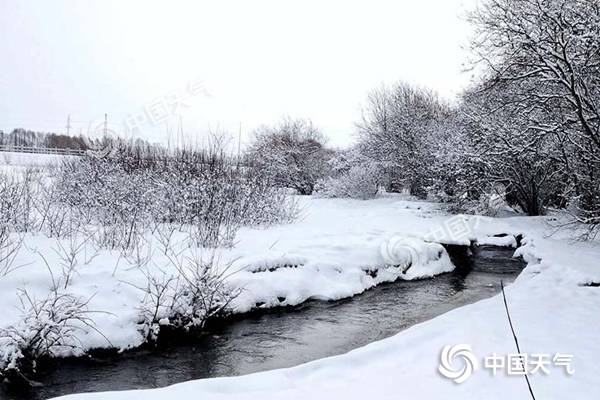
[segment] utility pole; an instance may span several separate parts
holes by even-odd
[[[70,118],[70,113],[68,116],[66,128],[66,135],[69,136],[70,134],[71,123],[69,122],[71,121]]]
[[[242,125],[241,120],[239,124],[238,141],[238,147],[237,152],[238,164],[240,161],[241,143],[241,141]]]
[[[180,144],[183,149],[185,146],[184,134],[183,127],[183,123],[181,113],[179,116],[179,123],[178,142],[181,140],[181,143]]]
[[[107,138],[107,133],[108,129],[107,124],[107,113],[105,113],[104,123],[103,132],[103,137],[106,138]]]

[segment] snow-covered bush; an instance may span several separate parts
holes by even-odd
[[[325,148],[326,139],[320,131],[308,120],[285,118],[280,124],[273,126],[264,126],[255,131],[255,137],[246,156],[247,160],[253,164],[269,172],[277,186],[295,189],[301,195],[312,195],[316,182],[328,174],[328,160],[331,155],[331,151]]]
[[[23,242],[22,236],[12,232],[9,227],[0,225],[0,277],[7,275],[20,267],[20,265],[15,264],[15,260],[22,246]]]
[[[145,270],[146,286],[137,288],[145,292],[141,307],[140,331],[145,338],[150,341],[156,340],[162,326],[170,326],[171,328],[188,330],[194,328],[202,328],[208,319],[226,313],[229,305],[240,293],[242,289],[231,287],[227,282],[227,277],[233,273],[231,264],[220,265],[219,258],[214,252],[207,257],[196,254],[185,256],[170,249],[168,254],[171,266],[176,270],[176,274],[168,273],[160,268],[149,268]]]
[[[10,175],[0,174],[0,277],[6,275],[11,272],[21,266],[15,264],[15,260],[21,249],[23,242],[21,231],[30,229],[33,222],[32,201],[33,172],[25,171],[25,179],[20,180]]]
[[[145,287],[135,287],[144,292],[144,297],[140,306],[140,317],[139,328],[142,335],[146,341],[155,341],[158,337],[161,325],[170,324],[170,319],[174,314],[175,307],[178,302],[178,298],[180,294],[179,277],[167,273],[158,267],[153,269],[145,271],[146,283]]]
[[[95,330],[93,321],[87,308],[87,302],[71,294],[62,292],[55,286],[48,296],[42,299],[35,299],[27,291],[22,290],[18,293],[22,307],[23,319],[17,324],[0,329],[0,376],[8,379],[15,374],[19,375],[25,372],[34,372],[36,367],[36,361],[43,357],[70,354],[80,355],[81,351],[76,332],[91,329]]]
[[[96,242],[103,247],[129,249],[149,227],[164,224],[177,224],[183,231],[188,232],[193,245],[211,247],[232,245],[239,226],[288,222],[295,217],[295,203],[289,200],[283,189],[274,187],[272,177],[260,168],[238,165],[220,149],[212,148],[208,150],[186,150],[154,155],[150,158],[133,150],[129,152],[122,150],[114,157],[104,158],[84,157],[65,164],[61,170],[58,179],[59,202],[75,212],[77,221],[89,229],[91,224]]]
[[[229,305],[240,293],[241,289],[231,287],[226,280],[234,271],[231,264],[220,265],[219,257],[213,252],[208,258],[197,255],[189,256],[174,265],[179,273],[180,283],[178,301],[174,309],[175,314],[172,318],[175,325],[186,329],[203,327],[207,320],[226,311]]]
[[[35,198],[37,194],[37,188],[40,177],[39,171],[33,168],[27,168],[20,176],[0,174],[0,225],[9,226],[14,230],[20,232],[26,232],[34,229],[36,216],[34,208]]]
[[[73,224],[73,214],[70,209],[65,210],[64,204],[60,204],[58,196],[59,194],[56,183],[52,178],[43,178],[39,181],[37,197],[35,197],[34,206],[36,212],[39,217],[37,228],[49,237],[55,237],[57,238],[66,237],[74,233],[78,224]]]
[[[117,249],[127,253],[141,241],[146,233],[163,224],[170,224],[187,233],[193,245],[211,247],[232,245],[237,231],[240,227],[290,222],[297,216],[298,204],[289,197],[283,188],[277,187],[273,175],[256,165],[243,165],[218,146],[213,146],[206,150],[187,149],[171,151],[159,147],[149,148],[116,140],[112,145],[111,156],[99,157],[92,155],[68,159],[58,166],[52,178],[32,169],[10,176],[0,174],[0,231],[4,239],[0,244],[0,250],[6,249],[11,232],[41,231],[49,237],[64,238],[83,235],[101,248]]]
[[[348,198],[367,199],[375,197],[379,189],[380,181],[379,171],[374,165],[361,165],[353,166],[347,171],[342,173],[336,177],[330,177],[319,181],[316,186],[315,193],[317,196],[335,198],[335,197]]]
[[[136,236],[146,229],[152,216],[153,204],[151,193],[151,187],[148,174],[143,171],[135,173],[127,173],[122,164],[110,159],[96,159],[92,157],[81,157],[64,163],[59,172],[56,183],[58,192],[57,202],[65,211],[73,214],[70,222],[91,231],[90,235],[99,246],[107,248],[114,248],[125,249],[129,248]]]
[[[331,173],[329,177],[319,180],[315,186],[315,195],[319,197],[331,197],[367,199],[372,198],[377,194],[382,180],[382,172],[378,165],[362,155],[355,147],[348,150],[339,150],[329,161],[330,169]]]

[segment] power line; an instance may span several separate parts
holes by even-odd
[[[517,351],[520,356],[521,353],[520,346],[514,329],[511,317],[509,311],[506,298],[503,281],[500,281],[504,304],[510,328],[516,345]],[[529,392],[533,400],[536,400],[533,390],[526,372],[524,375]],[[523,367],[526,371],[526,365],[523,365]]]

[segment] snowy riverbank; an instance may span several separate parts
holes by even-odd
[[[155,399],[196,398],[219,399],[274,399],[327,398],[362,399],[368,397],[396,399],[403,396],[421,398],[445,398],[528,399],[529,394],[522,376],[509,376],[501,371],[495,376],[482,366],[484,356],[516,353],[501,298],[497,296],[450,312],[391,337],[340,356],[320,360],[292,368],[230,378],[219,378],[187,382],[162,389],[67,396],[67,398],[104,399]],[[600,330],[600,288],[586,285],[600,280],[600,249],[595,243],[570,243],[568,231],[548,238],[549,229],[544,218],[517,217],[498,220],[487,218],[480,218],[461,234],[474,238],[502,232],[525,233],[526,243],[519,251],[530,263],[514,284],[507,288],[506,293],[522,351],[529,354],[572,354],[573,375],[566,374],[562,366],[549,365],[549,375],[539,372],[530,376],[533,388],[538,398],[559,399],[569,396],[580,399],[594,398],[600,391],[600,368],[596,362],[600,352],[597,334]],[[291,253],[309,265],[319,250],[330,263],[334,254],[339,254],[338,262],[345,266],[358,265],[368,259],[366,247],[378,248],[380,242],[396,234],[430,235],[440,227],[456,241],[463,240],[456,226],[465,226],[458,219],[442,215],[430,204],[400,200],[392,196],[367,202],[343,200],[309,200],[306,204],[305,217],[302,222],[261,232],[247,230],[241,233],[236,257],[250,254],[250,249]],[[466,382],[458,385],[437,372],[442,347],[457,344],[470,344],[480,366]],[[303,295],[309,294],[298,287],[297,292]],[[340,296],[345,289],[330,296]]]
[[[228,285],[242,290],[230,305],[231,311],[238,313],[256,308],[295,305],[310,299],[332,300],[353,296],[379,283],[402,279],[426,278],[455,268],[441,245],[420,239],[427,231],[426,227],[439,225],[443,218],[432,204],[402,200],[399,196],[389,196],[368,202],[344,200],[302,199],[303,216],[299,222],[262,229],[241,229],[233,249],[219,249],[216,256],[209,250],[188,249],[185,238],[172,238],[171,243],[181,242],[181,256],[212,258],[222,269],[228,266]],[[87,308],[95,312],[91,314],[95,329],[83,326],[73,332],[79,344],[76,349],[65,347],[61,355],[80,354],[81,350],[110,347],[124,349],[139,346],[145,339],[140,326],[143,304],[148,301],[149,278],[160,280],[177,275],[176,265],[171,262],[175,256],[166,257],[155,237],[150,237],[137,253],[126,256],[117,251],[98,250],[90,242],[50,239],[41,234],[26,234],[21,248],[13,263],[19,268],[0,278],[0,302],[6,310],[0,318],[0,327],[18,326],[23,317],[18,290],[25,290],[32,299],[44,299],[48,294],[53,281],[49,269],[57,280],[71,264],[67,260],[69,253],[76,255],[67,292],[88,301]],[[0,338],[0,361],[10,362],[11,351]]]

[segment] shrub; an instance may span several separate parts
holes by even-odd
[[[168,257],[177,274],[169,274],[159,268],[148,269],[146,273],[146,286],[137,288],[144,292],[144,299],[141,306],[141,319],[140,330],[146,339],[151,341],[156,340],[162,326],[168,325],[176,329],[188,330],[194,328],[202,328],[208,319],[228,312],[228,305],[240,294],[241,290],[228,285],[227,278],[236,271],[231,271],[231,264],[220,265],[219,259],[213,251],[208,258],[197,255],[185,256],[169,250]]]
[[[62,292],[55,286],[46,298],[39,300],[31,297],[27,291],[23,290],[19,292],[24,317],[18,324],[4,328],[0,328],[0,376],[9,377],[13,374],[19,374],[30,371],[35,372],[36,361],[43,357],[54,356],[65,353],[81,353],[81,349],[76,336],[77,331],[87,328],[95,329],[89,315],[86,302],[73,295]]]
[[[256,131],[254,141],[251,146],[247,156],[262,169],[269,171],[275,184],[281,187],[294,188],[300,195],[311,195],[317,181],[327,175],[328,169],[328,161],[331,156],[331,152],[325,148],[325,138],[321,133],[311,122],[306,120],[285,118],[279,125],[269,127],[265,126]]]
[[[226,155],[224,151],[212,148],[204,151],[184,150],[168,153],[146,154],[125,148],[117,152],[114,157],[104,158],[84,157],[65,164],[61,170],[58,179],[59,201],[75,211],[78,220],[98,226],[94,235],[102,247],[128,249],[148,226],[162,224],[176,224],[188,232],[193,245],[211,247],[232,245],[237,231],[241,226],[287,222],[295,217],[294,201],[289,201],[283,190],[273,186],[271,176],[255,167],[240,165]]]
[[[353,166],[347,171],[342,173],[336,177],[330,177],[318,182],[315,190],[317,195],[321,197],[344,197],[362,199],[367,199],[375,197],[379,189],[380,182],[379,173],[374,165],[363,165]]]

